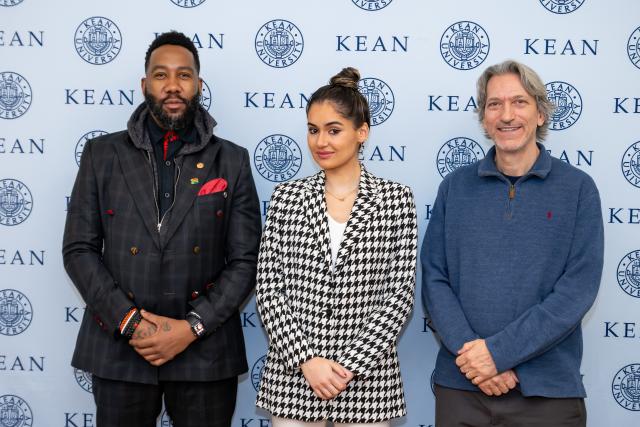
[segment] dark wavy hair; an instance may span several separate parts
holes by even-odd
[[[339,114],[353,122],[355,128],[359,128],[365,123],[370,127],[370,112],[368,103],[366,99],[358,90],[358,83],[360,79],[360,74],[358,70],[352,67],[347,67],[331,78],[329,84],[321,87],[314,92],[308,102],[306,109],[307,115],[310,108],[313,104],[327,101],[332,103],[335,107]]]

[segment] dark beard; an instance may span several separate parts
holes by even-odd
[[[158,101],[158,99],[148,92],[145,92],[145,102],[150,111],[162,129],[169,130],[177,130],[185,128],[192,124],[195,116],[195,114],[199,107],[201,95],[198,93],[189,100],[179,96],[174,96],[180,99],[185,103],[186,107],[185,111],[180,115],[173,118],[166,114],[162,107],[162,103]]]

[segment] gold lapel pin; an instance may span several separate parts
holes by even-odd
[[[196,166],[199,170],[200,169],[204,168],[204,163],[200,162],[198,162]]]

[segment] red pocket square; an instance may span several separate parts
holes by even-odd
[[[224,191],[227,187],[227,181],[223,178],[217,178],[209,181],[203,185],[199,191],[198,196],[201,196]]]

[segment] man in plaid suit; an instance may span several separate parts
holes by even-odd
[[[255,285],[256,262],[261,228],[259,206],[247,150],[212,134],[216,122],[199,104],[202,86],[198,53],[190,39],[180,33],[172,32],[160,34],[147,50],[142,88],[146,100],[133,113],[125,130],[96,138],[86,144],[69,205],[63,246],[65,268],[87,305],[71,365],[93,374],[93,392],[97,407],[97,426],[154,426],[163,402],[175,426],[229,426],[234,409],[238,375],[248,370],[238,309]]]

